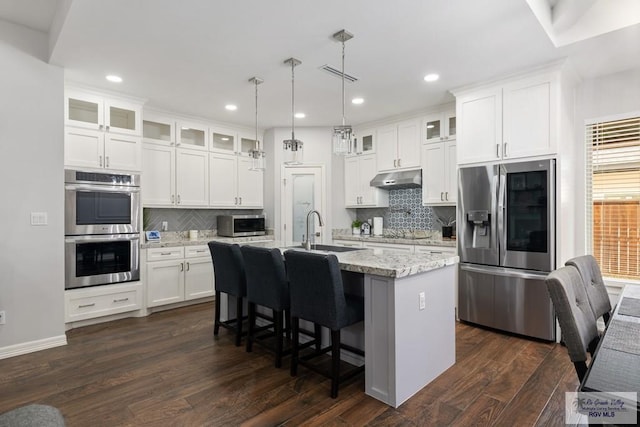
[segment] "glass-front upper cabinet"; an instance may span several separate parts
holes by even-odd
[[[227,154],[232,154],[236,152],[237,133],[230,129],[221,128],[215,127],[217,128],[210,128],[210,151],[226,153]]]
[[[456,137],[456,118],[454,112],[448,112],[444,113],[435,113],[424,118],[423,125],[423,129],[424,135],[423,142],[438,142],[455,139]]]
[[[206,124],[193,122],[181,121],[176,122],[176,146],[183,148],[193,149],[205,151],[209,151],[208,127]]]
[[[355,151],[351,154],[355,155],[368,154],[375,153],[376,133],[376,129],[363,129],[361,130],[357,130],[354,132],[355,136]]]
[[[256,137],[255,132],[248,132],[244,131],[239,134],[239,139],[238,154],[244,156],[248,156],[250,151],[256,147]],[[264,152],[264,147],[262,144],[262,136],[259,132],[258,137],[258,141],[261,145],[261,148]]]
[[[151,143],[171,146],[175,144],[175,123],[174,119],[153,113],[147,112],[145,110],[143,120],[143,141],[147,143]]]
[[[103,131],[135,135],[139,135],[141,131],[141,104],[113,98],[107,98],[94,94],[68,89],[65,93],[65,125],[86,128]]]

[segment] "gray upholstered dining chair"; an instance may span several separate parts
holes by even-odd
[[[549,294],[553,303],[562,333],[562,340],[565,344],[570,358],[574,365],[578,378],[582,381],[587,370],[587,350],[592,356],[599,341],[599,337],[595,319],[579,272],[574,266],[570,265],[560,268],[550,273],[545,280]]]
[[[289,286],[283,256],[279,249],[272,249],[250,246],[242,246],[241,251],[245,263],[247,286],[248,316],[249,321],[246,348],[247,352],[251,352],[253,342],[265,344],[260,338],[275,336],[275,348],[266,347],[275,351],[275,368],[281,367],[281,360],[285,352],[283,348],[284,321],[290,306]],[[265,316],[258,316],[272,321],[268,324],[256,329],[256,305],[272,309],[272,318]],[[272,328],[274,333],[257,333]]]
[[[577,268],[583,281],[589,303],[596,319],[602,317],[606,326],[611,316],[612,309],[610,301],[599,266],[596,259],[591,255],[578,256],[567,261],[564,265],[571,265]]]
[[[214,268],[215,286],[215,306],[214,329],[214,336],[218,334],[220,326],[227,328],[235,332],[235,345],[240,347],[242,334],[243,310],[243,300],[246,295],[246,276],[244,262],[239,245],[212,241],[208,243],[211,254]],[[236,318],[221,322],[220,317],[220,299],[222,291],[236,298]]]
[[[359,355],[364,355],[363,351],[344,344],[340,343],[341,329],[364,320],[364,297],[345,294],[339,265],[335,255],[311,253],[298,250],[289,250],[284,253],[290,286],[291,305],[292,342],[291,376],[297,375],[298,363],[325,376],[326,372],[307,361],[311,358],[331,351],[331,398],[337,398],[339,383],[363,371],[364,365],[340,375],[340,352],[341,348]],[[299,356],[299,322],[300,318],[328,328],[331,332],[331,345],[303,357]]]

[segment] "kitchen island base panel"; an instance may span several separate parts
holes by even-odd
[[[455,282],[457,265],[450,265],[445,267],[398,279],[365,274],[365,363],[367,367],[365,377],[365,393],[394,407],[399,406],[455,363]],[[423,291],[425,295],[425,308],[420,310],[420,295]]]

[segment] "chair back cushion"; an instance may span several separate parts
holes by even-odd
[[[612,308],[610,301],[602,275],[596,259],[591,255],[584,255],[568,260],[565,265],[571,265],[577,268],[582,278],[583,284],[585,288],[589,302],[595,317],[597,319],[607,313],[610,313]]]
[[[564,266],[554,271],[548,275],[545,281],[556,312],[561,329],[563,338],[572,362],[583,362],[587,360],[587,350],[590,344],[598,335],[596,324],[596,320],[590,307],[580,274],[574,266]]]
[[[250,246],[242,246],[241,252],[244,259],[247,284],[247,297],[250,302],[280,311],[284,310],[289,308],[289,287],[287,279],[283,256],[279,249],[272,249]]]
[[[291,303],[291,316],[303,319],[316,323],[334,330],[338,330],[347,325],[346,304],[341,273],[336,256],[328,253],[328,255],[305,252],[298,250],[289,250],[284,253],[285,257],[287,273],[289,279]]]
[[[242,297],[246,296],[246,276],[244,263],[239,245],[212,241],[208,245],[212,256],[212,260],[214,268],[215,284],[216,291],[224,292],[238,297]]]

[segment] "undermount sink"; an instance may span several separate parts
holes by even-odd
[[[330,252],[344,252],[360,250],[363,248],[332,245],[318,244],[312,244],[311,246],[311,250],[314,250]]]

